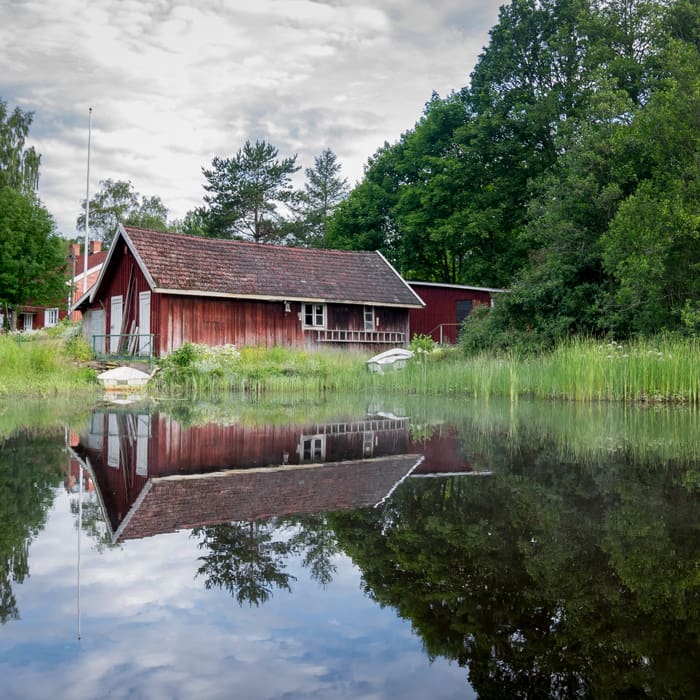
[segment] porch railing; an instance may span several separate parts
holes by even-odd
[[[320,343],[351,343],[403,345],[405,342],[406,334],[402,332],[390,331],[376,331],[325,329],[314,329],[310,331],[315,335],[316,341]]]
[[[91,336],[91,347],[95,355],[103,359],[137,358],[146,360],[150,363],[153,357],[154,343],[154,334],[96,334]]]

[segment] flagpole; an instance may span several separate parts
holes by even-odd
[[[84,267],[83,288],[83,295],[87,290],[88,258],[89,236],[89,217],[90,195],[90,161],[91,131],[92,108],[90,106],[89,111],[88,138],[87,171],[86,198],[85,223]]]
[[[77,550],[77,639],[81,640],[80,613],[80,568],[81,548],[80,548],[82,524],[82,508],[83,486],[83,469],[82,464],[79,463],[79,514],[78,527]]]

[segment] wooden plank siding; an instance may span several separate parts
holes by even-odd
[[[152,306],[152,327],[156,335],[155,341],[156,355],[167,354],[189,342],[213,345],[233,344],[239,346],[259,345],[308,347],[334,342],[319,340],[315,330],[302,328],[302,303],[289,301],[290,311],[285,313],[285,302],[208,298],[180,295],[154,295]],[[327,304],[326,330],[348,331],[364,331],[364,307],[359,306]],[[405,343],[408,336],[408,317],[405,309],[375,307],[375,329],[378,333],[393,333],[401,338],[399,344]],[[369,350],[384,344],[380,341],[372,342],[371,337],[367,342],[354,343],[358,347]],[[343,342],[344,346],[353,345],[352,342]]]
[[[285,314],[283,302],[252,301],[173,295],[157,295],[156,314],[153,318],[156,330],[156,354],[167,354],[189,342],[211,345],[233,344],[238,346],[253,345],[283,345],[292,346],[305,344],[298,315],[300,311],[299,304],[292,304],[292,312]]]
[[[150,291],[150,286],[133,255],[125,244],[116,252],[109,264],[109,274],[105,278],[106,283],[101,291],[100,297],[106,312],[106,330],[110,329],[112,320],[111,298],[115,296],[121,296],[123,300],[121,332],[129,334],[132,322],[138,327],[141,323],[138,317],[139,303],[139,292]]]
[[[410,309],[409,314],[410,333],[411,337],[415,334],[429,335],[437,342],[453,344],[457,342],[459,333],[458,316],[458,303],[470,302],[472,307],[479,305],[492,305],[492,295],[503,291],[484,288],[475,288],[457,285],[423,283],[410,281],[409,285],[423,300],[427,306],[421,309]]]
[[[93,348],[108,355],[168,355],[188,342],[209,345],[316,347],[340,346],[375,352],[391,346],[405,346],[409,339],[409,309],[421,306],[422,302],[380,253],[296,248],[192,237],[120,226],[94,290],[78,304],[78,309],[87,313],[84,331]],[[144,331],[153,335],[153,346],[136,337]],[[138,317],[142,310],[150,309],[148,323]],[[314,305],[313,315],[304,305]],[[323,315],[316,310],[323,305]]]

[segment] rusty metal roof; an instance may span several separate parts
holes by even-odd
[[[379,252],[350,251],[292,247],[199,237],[128,227],[120,227],[120,232],[140,262],[155,291],[198,295],[297,300],[409,307],[422,307],[422,302],[391,265]]]

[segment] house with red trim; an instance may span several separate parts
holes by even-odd
[[[423,302],[380,252],[309,249],[165,233],[119,225],[98,279],[89,295],[80,300],[76,308],[84,313],[84,332],[92,347],[100,354],[164,356],[188,342],[214,346],[222,344],[309,347],[336,346],[362,348],[373,351],[406,345],[409,340],[409,310],[422,308]]]
[[[412,337],[417,334],[430,336],[437,342],[443,344],[456,344],[461,326],[476,305],[492,306],[496,296],[507,291],[504,289],[468,286],[455,284],[413,281],[407,281],[408,285],[425,302],[422,308],[412,308],[409,313],[410,332]]]

